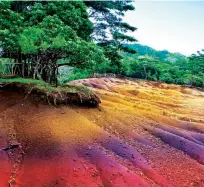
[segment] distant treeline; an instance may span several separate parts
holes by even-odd
[[[204,50],[198,51],[197,54],[194,54],[189,57],[185,57],[185,56],[179,53],[171,53],[165,50],[163,51],[158,51],[152,48],[147,46],[143,46],[139,44],[135,44],[131,45],[128,45],[137,50],[137,54],[130,55],[124,52],[123,67],[124,65],[124,74],[127,76],[144,79],[156,81],[162,81],[167,83],[171,83],[185,85],[200,87],[204,88]]]
[[[179,53],[172,53],[167,50],[156,50],[151,47],[145,45],[137,44],[127,44],[124,46],[127,46],[132,49],[136,51],[136,54],[133,55],[136,57],[146,55],[154,57],[156,57],[160,60],[164,60],[173,62],[176,61],[181,60],[185,60],[186,58],[187,57]],[[132,54],[129,56],[133,56]],[[127,52],[126,55],[128,55]]]

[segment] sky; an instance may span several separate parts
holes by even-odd
[[[137,27],[137,31],[136,31],[130,35],[134,35],[140,44],[147,45],[158,50],[163,50],[165,49],[171,52],[178,52],[187,56],[192,54],[199,50],[204,49],[204,1],[165,1],[134,1],[135,11],[130,11],[126,13],[124,20],[133,26]]]

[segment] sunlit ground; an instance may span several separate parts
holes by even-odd
[[[161,186],[166,187],[170,186],[185,187],[204,187],[204,92],[200,90],[154,82],[121,80],[112,78],[93,79],[75,81],[71,84],[82,84],[90,87],[101,97],[102,103],[98,109],[80,108],[75,106],[56,108],[41,104],[30,98],[25,100],[24,96],[9,92],[1,91],[0,96],[0,141],[0,147],[5,147],[9,144],[20,143],[21,147],[7,151],[0,151],[0,186],[8,186],[8,182],[13,186],[33,187],[48,186],[74,186],[93,187],[98,186],[114,187]]]

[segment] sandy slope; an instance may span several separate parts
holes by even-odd
[[[8,182],[13,186],[31,187],[52,186],[66,186],[93,187],[97,186],[114,187],[160,186],[167,187],[173,186],[182,187],[204,187],[204,92],[194,89],[161,83],[123,80],[110,78],[93,79],[75,81],[71,84],[82,84],[90,87],[102,98],[102,103],[98,109],[71,107],[52,108],[37,102],[31,98],[26,99],[21,95],[0,91],[0,147],[7,147],[8,145],[20,143],[20,146],[6,151],[0,150],[0,187],[8,186]]]

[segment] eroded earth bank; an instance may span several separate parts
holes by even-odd
[[[122,80],[113,78],[94,78],[85,80],[73,81],[72,84],[86,85],[95,91],[101,99],[102,102],[98,108],[91,108],[71,106],[67,107],[54,107],[38,102],[34,99],[15,92],[0,90],[0,187],[9,186],[32,187],[51,186],[70,187],[74,186],[83,187],[135,187],[139,186],[144,187],[169,187],[173,186],[180,187],[204,187],[204,92],[200,90],[161,83],[151,82]]]

